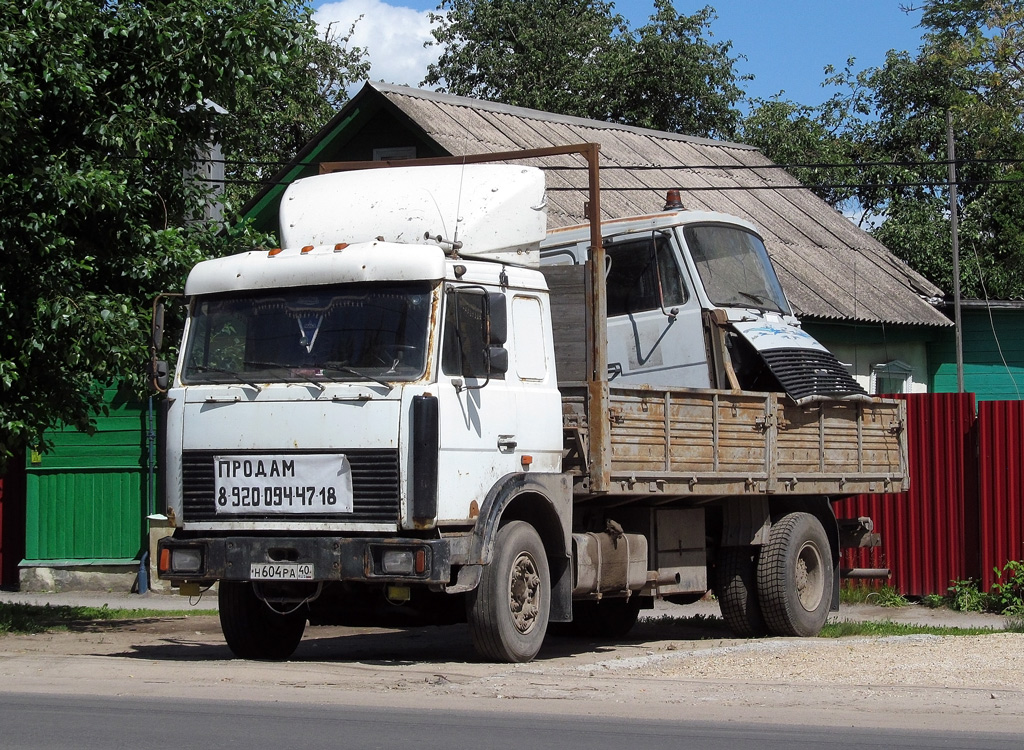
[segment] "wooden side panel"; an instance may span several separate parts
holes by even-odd
[[[610,473],[614,494],[712,495],[765,493],[843,496],[855,493],[896,492],[907,486],[905,408],[902,402],[877,400],[869,404],[830,402],[804,407],[794,407],[777,394],[707,390],[674,390],[613,388],[609,413],[612,447]],[[587,418],[581,414],[583,402],[579,395],[569,392],[565,401],[566,424],[586,434]]]

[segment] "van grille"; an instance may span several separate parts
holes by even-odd
[[[353,487],[353,512],[334,514],[249,514],[231,517],[232,521],[275,520],[313,520],[317,521],[340,520],[351,523],[395,523],[399,520],[400,506],[399,466],[397,450],[352,450],[343,451],[351,467]],[[186,451],[182,457],[183,513],[185,521],[224,520],[216,512],[214,496],[214,455],[226,453],[226,451]],[[231,455],[244,455],[246,452],[232,451]],[[286,456],[287,451],[273,451]]]
[[[773,349],[759,352],[788,395],[795,401],[813,396],[840,397],[855,394],[867,394],[864,390],[853,378],[833,354],[827,352],[803,348],[793,349]]]

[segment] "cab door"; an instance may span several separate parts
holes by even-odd
[[[606,277],[608,320],[608,348],[609,380],[612,385],[651,385],[667,387],[711,387],[700,303],[681,269],[678,254],[669,236],[660,232],[607,241],[605,247],[607,260]]]
[[[520,469],[516,449],[519,440],[516,386],[506,379],[507,357],[506,295],[477,286],[449,286],[445,294],[441,346],[441,372],[438,380],[440,441],[438,459],[438,471],[443,489],[438,498],[438,522],[466,520],[474,516],[471,505],[475,500],[478,510],[489,491],[501,477]]]

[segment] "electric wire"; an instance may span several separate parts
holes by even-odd
[[[971,245],[975,258],[984,299],[989,320],[990,329],[1000,358],[1004,367],[1017,395],[1017,400],[1020,400],[1021,396],[1018,386],[1011,370],[1004,355],[1000,340],[994,322],[991,304],[984,281],[984,276],[976,243],[972,242]]]
[[[762,185],[682,186],[676,183],[659,186],[623,186],[614,188],[614,192],[647,192],[654,191],[663,192],[670,189],[677,189],[684,192],[714,192],[737,191],[843,189],[894,189],[918,187],[931,188],[942,188],[950,185],[946,179],[934,181],[875,183],[828,183],[777,185],[766,184]],[[289,186],[291,182],[266,180],[234,178],[223,179],[195,176],[194,181],[216,184],[262,185],[270,187]],[[1024,177],[1017,179],[976,179],[958,180],[956,184],[964,186],[985,185],[1024,184]],[[586,190],[585,186],[576,187],[568,186],[551,186],[546,189],[550,192],[578,192]]]

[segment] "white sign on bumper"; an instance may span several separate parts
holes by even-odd
[[[351,467],[344,454],[278,454],[248,455],[219,455],[214,457],[215,506],[218,514],[230,515],[301,514],[328,514],[349,513],[353,512],[353,497]]]

